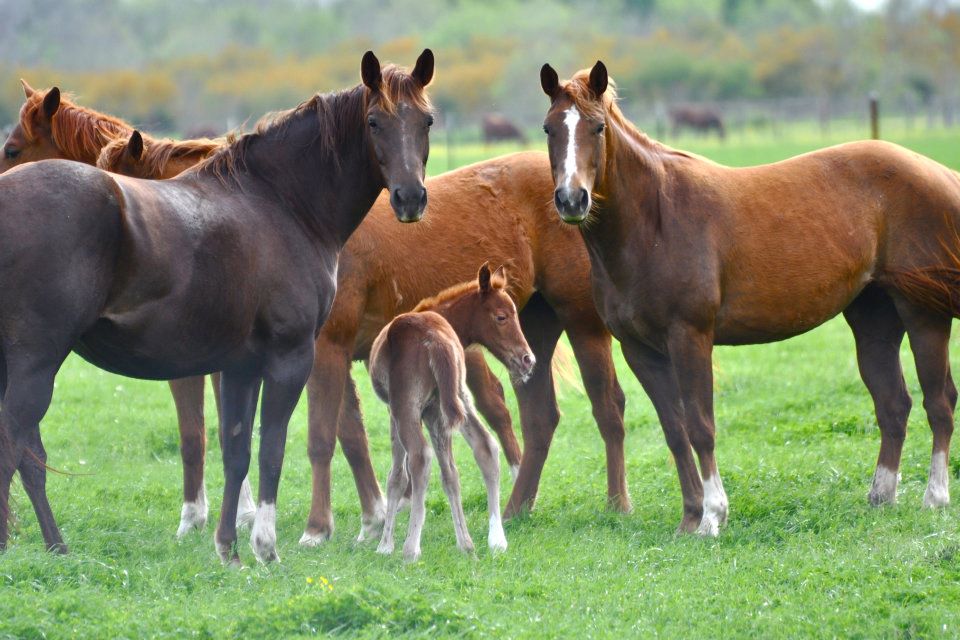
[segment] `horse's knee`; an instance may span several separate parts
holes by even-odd
[[[315,464],[329,464],[333,456],[336,444],[336,438],[333,434],[323,433],[310,433],[308,437],[308,456],[311,462]]]

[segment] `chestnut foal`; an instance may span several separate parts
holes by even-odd
[[[508,367],[512,378],[526,381],[533,371],[536,360],[521,330],[515,305],[505,289],[506,281],[502,266],[492,275],[486,262],[479,270],[478,280],[457,285],[421,302],[413,311],[397,316],[378,335],[371,350],[370,373],[376,394],[390,406],[393,462],[389,476],[387,514],[378,552],[388,554],[394,551],[394,526],[401,498],[411,484],[411,515],[403,554],[410,562],[420,557],[420,538],[425,515],[425,499],[430,470],[430,449],[422,434],[421,421],[426,423],[438,459],[443,485],[450,504],[458,547],[467,553],[474,550],[461,503],[459,477],[452,455],[451,433],[459,427],[470,446],[486,483],[489,514],[488,546],[497,552],[507,548],[499,507],[499,450],[496,442],[481,422],[466,384],[465,348],[479,343]]]

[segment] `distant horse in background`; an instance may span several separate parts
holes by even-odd
[[[669,109],[669,116],[671,123],[671,132],[673,137],[677,137],[683,129],[691,129],[698,132],[705,133],[715,132],[722,141],[725,137],[725,129],[721,114],[717,111],[708,107],[677,106]]]
[[[0,388],[0,549],[8,540],[9,487],[17,470],[36,511],[47,548],[66,552],[46,495],[46,458],[38,426],[50,403],[56,374],[71,350],[107,371],[147,379],[167,379],[222,371],[221,439],[225,476],[224,498],[214,544],[223,562],[238,563],[235,522],[241,483],[248,471],[254,415],[262,387],[259,502],[250,542],[260,561],[276,560],[276,501],[288,422],[312,367],[314,338],[333,304],[338,253],[385,186],[398,220],[412,223],[421,217],[427,201],[423,182],[432,114],[425,90],[433,75],[433,54],[425,49],[411,73],[392,66],[383,68],[371,51],[361,61],[362,84],[345,91],[315,96],[293,109],[273,116],[197,167],[167,181],[137,180],[72,162],[53,160],[25,164],[0,177]]]
[[[157,141],[136,131],[136,141],[132,125],[120,119],[76,104],[56,87],[46,90],[35,90],[26,81],[21,80],[26,100],[21,108],[19,122],[5,139],[0,166],[0,173],[25,162],[59,158],[94,164],[113,171],[141,178],[170,178],[205,158],[224,144],[233,141],[230,137],[207,141],[194,141],[171,150],[170,141]],[[204,419],[203,377],[196,379],[170,380],[169,384],[176,406],[184,463],[183,504],[178,536],[182,536],[193,527],[203,527],[207,518],[207,503],[203,482],[203,462],[206,445]],[[238,512],[238,526],[252,524],[256,508],[249,482],[244,480]],[[215,377],[213,388],[219,411],[219,379]],[[140,158],[145,144],[149,153],[147,157]]]
[[[440,468],[442,484],[450,505],[458,547],[467,553],[474,550],[461,503],[459,475],[453,457],[451,435],[459,429],[472,449],[486,485],[489,517],[488,546],[498,552],[508,548],[500,517],[498,447],[476,414],[466,380],[465,351],[472,345],[482,345],[509,369],[511,377],[524,382],[531,374],[536,362],[521,330],[515,305],[505,290],[506,280],[502,267],[492,274],[486,262],[480,269],[477,280],[448,288],[434,297],[420,302],[413,311],[396,316],[376,337],[370,353],[370,374],[376,394],[389,405],[391,421],[392,465],[388,479],[386,519],[378,552],[388,554],[394,551],[394,526],[401,498],[410,487],[410,516],[403,557],[410,562],[420,557],[420,538],[425,515],[426,491],[430,473],[430,448],[422,434],[422,422],[426,424]]]
[[[484,144],[485,146],[493,143],[513,140],[518,142],[525,147],[528,141],[526,137],[520,129],[511,121],[501,114],[485,114],[482,119],[481,126]]]
[[[871,504],[895,502],[901,454],[911,403],[900,364],[900,345],[906,332],[913,352],[933,440],[929,480],[923,503],[930,508],[949,504],[949,448],[958,393],[951,375],[948,349],[952,317],[960,317],[960,174],[895,144],[873,141],[847,143],[759,167],[730,168],[656,142],[635,128],[617,107],[615,87],[601,61],[562,84],[549,64],[541,69],[541,85],[551,102],[545,122],[560,219],[578,227],[590,255],[594,296],[606,324],[621,343],[626,360],[652,400],[677,467],[683,499],[681,530],[716,536],[727,517],[727,499],[715,459],[712,353],[715,344],[741,345],[776,341],[804,333],[842,312],[854,333],[860,374],[872,396],[881,433],[880,451],[869,497]],[[690,449],[699,457],[699,473]]]
[[[488,367],[481,352],[471,350],[466,353],[467,383],[475,397],[478,409],[497,434],[516,482],[505,512],[508,517],[533,506],[552,436],[560,418],[550,364],[559,336],[566,330],[579,366],[596,422],[606,445],[609,505],[622,512],[631,510],[624,463],[623,395],[613,367],[610,337],[597,314],[590,292],[587,255],[577,232],[556,220],[551,201],[552,183],[546,154],[526,151],[483,162],[428,179],[431,216],[426,224],[397,227],[385,196],[380,198],[341,252],[337,297],[316,342],[314,367],[308,383],[309,453],[313,467],[313,501],[302,545],[322,544],[334,531],[330,497],[330,464],[338,438],[353,471],[362,509],[360,540],[378,536],[384,519],[384,501],[370,459],[357,390],[350,371],[351,360],[367,360],[374,337],[396,315],[410,310],[417,301],[473,276],[474,265],[486,260],[511,265],[509,291],[519,308],[522,328],[541,365],[528,383],[516,388],[525,444],[523,455],[514,435],[501,384]],[[130,157],[118,143],[101,157],[103,168],[157,178],[168,172],[160,159],[178,156],[163,143],[147,145],[137,166],[120,166],[121,159]],[[181,422],[184,475],[202,488],[203,456],[198,446],[205,441],[202,421]],[[186,416],[202,410],[203,379],[184,380],[173,393]],[[186,504],[180,527],[202,526],[199,509],[189,511]],[[185,154],[194,145],[184,142]]]

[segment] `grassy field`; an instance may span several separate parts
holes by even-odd
[[[484,495],[478,472],[461,440],[456,444],[469,523],[479,550],[475,558],[456,552],[448,508],[435,470],[431,483],[421,562],[411,565],[375,554],[373,546],[354,546],[360,513],[349,468],[339,452],[334,465],[334,510],[339,529],[322,548],[302,549],[297,544],[310,504],[304,401],[291,422],[278,511],[280,565],[257,566],[242,533],[244,571],[221,568],[213,551],[212,526],[177,543],[181,477],[173,409],[166,385],[115,377],[71,357],[63,368],[43,431],[52,466],[77,474],[49,477],[50,497],[72,554],[60,558],[46,553],[28,500],[17,482],[13,492],[14,526],[10,549],[0,557],[0,637],[233,637],[260,638],[339,633],[346,637],[425,636],[500,637],[960,637],[960,506],[940,511],[921,510],[931,443],[908,350],[903,351],[907,381],[916,401],[904,454],[899,505],[875,510],[865,500],[880,440],[871,404],[857,374],[852,338],[840,319],[798,338],[773,345],[716,349],[716,393],[719,463],[731,504],[730,521],[717,540],[674,535],[681,508],[676,474],[650,403],[617,354],[617,365],[627,396],[628,474],[635,511],[626,516],[605,511],[604,449],[585,398],[569,388],[561,397],[562,419],[544,475],[536,512],[506,524],[510,550],[496,557],[486,552]],[[683,141],[676,143],[732,165],[772,161],[831,142],[812,137],[762,143]],[[374,458],[381,480],[389,465],[387,413],[372,393],[363,367],[356,366]],[[890,137],[960,168],[960,136],[947,131]],[[220,495],[219,449],[210,435],[208,495]],[[458,163],[479,158],[483,148],[457,148]],[[442,148],[436,144],[431,168],[443,167]],[[210,522],[219,514],[214,497]],[[216,420],[208,401],[208,423]]]

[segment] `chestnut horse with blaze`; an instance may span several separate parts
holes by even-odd
[[[403,556],[408,562],[420,557],[420,538],[425,515],[426,491],[430,473],[430,448],[423,436],[421,422],[426,424],[439,465],[443,487],[450,505],[458,547],[467,553],[474,550],[461,503],[459,476],[453,457],[451,433],[460,429],[471,448],[486,485],[489,517],[488,546],[496,552],[508,548],[500,515],[498,446],[477,415],[466,381],[465,349],[477,344],[486,348],[509,369],[512,378],[522,383],[528,379],[537,364],[520,328],[515,305],[505,289],[506,277],[502,267],[493,274],[484,262],[475,281],[455,285],[432,298],[420,302],[413,311],[396,316],[376,337],[370,355],[370,374],[376,394],[390,406],[393,461],[388,480],[386,519],[378,551],[387,555],[394,551],[394,527],[401,499],[409,488],[411,510]]]
[[[634,127],[617,107],[615,89],[602,62],[562,83],[549,64],[541,69],[541,86],[552,102],[545,121],[559,217],[579,228],[591,259],[593,291],[601,316],[621,344],[627,362],[651,398],[677,466],[683,498],[682,530],[716,536],[729,508],[715,459],[712,346],[772,342],[806,332],[842,312],[854,333],[861,376],[873,398],[881,434],[880,452],[869,498],[873,505],[895,501],[899,465],[911,401],[903,379],[899,350],[905,332],[909,338],[933,436],[933,451],[924,505],[934,507],[948,505],[948,454],[957,394],[947,357],[952,318],[960,315],[960,175],[934,161],[890,143],[872,141],[843,144],[768,165],[732,169],[655,142]],[[699,473],[690,449],[699,457]]]
[[[418,221],[425,207],[424,175],[431,115],[425,89],[433,74],[433,54],[426,49],[411,73],[392,66],[383,69],[371,51],[361,59],[362,84],[349,90],[315,96],[294,109],[275,116],[195,168],[167,181],[138,180],[72,162],[49,160],[24,164],[0,177],[0,459],[0,549],[8,543],[9,487],[17,470],[36,512],[47,547],[66,551],[46,495],[46,458],[38,426],[50,403],[56,374],[71,349],[100,368],[132,377],[166,379],[221,371],[221,437],[225,476],[224,498],[214,544],[222,561],[238,563],[235,522],[241,483],[248,471],[254,415],[262,387],[259,502],[250,540],[259,560],[277,560],[275,524],[276,502],[288,423],[312,366],[315,335],[333,304],[338,253],[383,189],[388,187],[397,219]]]
[[[608,501],[621,512],[630,510],[624,463],[623,395],[613,367],[610,337],[598,315],[590,292],[588,256],[576,231],[559,222],[551,209],[552,182],[547,155],[528,151],[478,163],[428,180],[431,214],[426,224],[397,226],[385,197],[379,200],[341,252],[337,294],[330,314],[317,339],[314,368],[308,383],[309,453],[313,468],[313,502],[302,544],[317,545],[328,539],[334,528],[330,503],[330,466],[337,437],[353,470],[362,508],[360,540],[377,536],[383,523],[385,505],[369,456],[357,392],[350,370],[351,360],[367,360],[376,335],[394,316],[410,310],[417,301],[471,277],[474,265],[489,259],[510,266],[509,292],[520,309],[520,322],[532,349],[541,363],[549,363],[561,332],[567,331],[607,452]],[[479,410],[497,434],[516,481],[504,514],[509,516],[533,505],[552,436],[559,420],[551,366],[540,366],[527,383],[516,388],[525,445],[521,456],[500,385],[479,351],[466,352],[467,381]],[[102,168],[150,178],[166,177],[180,166],[174,159],[191,157],[206,143],[144,140],[135,132],[127,145],[120,139],[104,147],[99,163]],[[203,489],[203,421],[181,419],[202,413],[203,379],[181,379],[173,389],[180,415],[185,481]],[[179,531],[202,525],[206,511],[186,498]],[[430,268],[422,268],[427,255]]]

